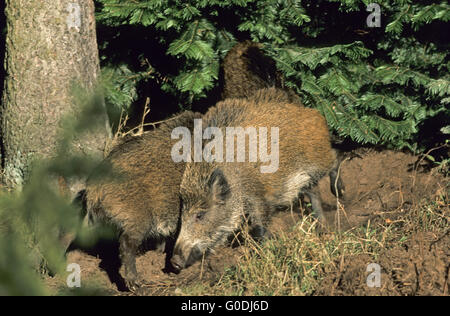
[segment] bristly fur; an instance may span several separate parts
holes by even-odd
[[[264,53],[262,49],[264,45],[248,40],[236,44],[227,54],[223,62],[222,66],[224,74],[224,85],[222,95],[222,100],[230,98],[246,98],[250,97],[257,91],[265,88],[276,87],[285,92],[289,103],[301,103],[299,97],[290,89],[284,86],[283,77],[281,73],[277,70],[275,61]]]

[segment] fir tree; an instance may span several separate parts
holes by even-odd
[[[105,62],[105,71],[115,71],[115,91],[108,98],[126,108],[136,96],[126,78],[132,78],[132,85],[137,85],[140,80],[157,80],[164,91],[173,96],[186,108],[203,99],[218,85],[220,61],[237,40],[249,39],[263,43],[267,54],[274,58],[286,79],[286,85],[294,89],[301,97],[306,106],[318,108],[325,116],[334,133],[362,144],[379,144],[394,148],[424,149],[426,142],[422,128],[431,122],[437,134],[431,136],[433,140],[445,138],[448,131],[450,81],[448,43],[443,36],[450,17],[450,6],[445,2],[431,2],[417,3],[409,0],[379,1],[381,12],[381,28],[369,28],[365,23],[369,13],[365,7],[372,1],[340,0],[302,1],[258,0],[210,0],[190,1],[172,0],[168,1],[148,0],[137,1],[125,0],[98,0],[98,24],[118,30],[111,35],[120,38],[120,27],[134,27],[152,36],[144,40],[157,42],[172,67],[152,66],[152,54],[138,57],[149,61],[147,69],[124,71],[126,64]],[[104,39],[104,60],[109,61],[107,37]]]

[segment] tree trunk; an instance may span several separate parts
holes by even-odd
[[[80,109],[73,101],[72,89],[75,84],[92,91],[96,85],[100,69],[95,24],[94,5],[92,0],[6,0],[7,35],[5,65],[7,74],[1,109],[1,130],[3,146],[3,183],[9,187],[20,188],[27,176],[32,159],[50,157],[54,154],[61,129],[61,118],[69,114],[77,115]],[[105,121],[101,128],[76,141],[75,147],[87,155],[101,157],[110,132],[105,110],[100,119]],[[81,183],[70,185],[71,192],[81,188]]]

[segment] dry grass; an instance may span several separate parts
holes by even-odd
[[[147,96],[144,106],[143,114],[139,123],[137,126],[130,128],[128,125],[129,120],[129,116],[124,109],[120,117],[117,130],[108,144],[107,144],[105,152],[105,156],[110,152],[112,148],[118,145],[125,139],[130,137],[134,137],[141,136],[147,132],[149,127],[151,128],[155,128],[162,123],[175,119],[179,115],[176,115],[167,119],[159,121],[146,123],[147,116],[151,113],[150,98]]]

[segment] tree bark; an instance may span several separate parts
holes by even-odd
[[[79,115],[80,109],[73,100],[72,89],[75,84],[92,91],[96,85],[100,71],[95,24],[94,5],[92,0],[6,0],[7,31],[5,65],[7,74],[1,109],[1,130],[3,146],[3,183],[9,187],[20,188],[26,179],[29,172],[30,162],[37,158],[49,158],[54,154],[61,130],[61,119],[69,114]],[[105,110],[99,119],[104,120],[103,127],[76,140],[75,147],[88,156],[103,156],[105,145],[110,133]],[[82,184],[70,184],[70,189],[74,192],[81,188]]]

